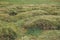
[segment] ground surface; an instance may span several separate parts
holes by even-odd
[[[15,0],[17,1],[13,0],[14,1],[10,0],[11,1],[5,0],[1,0],[0,3],[0,40],[60,40],[60,7],[59,3],[60,5],[59,0],[55,1],[57,0],[52,1],[50,0],[51,1],[44,0],[46,1],[42,0],[34,0],[29,1],[27,0],[28,1],[24,0],[19,1],[21,0]]]

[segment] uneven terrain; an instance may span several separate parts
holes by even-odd
[[[21,3],[17,4],[18,3],[14,4],[16,2],[12,3],[8,2],[2,2],[1,0],[0,5],[0,40],[60,40],[60,5],[58,4],[54,4],[55,2],[53,4],[49,3],[50,4],[46,3],[48,4],[29,4],[31,3],[27,4],[19,4]]]

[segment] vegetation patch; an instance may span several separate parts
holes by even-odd
[[[0,40],[15,40],[17,37],[16,33],[11,29],[9,28],[1,28],[0,31],[1,29],[0,34]]]
[[[59,32],[60,28],[60,4],[59,6],[60,2],[59,4],[57,2],[53,2],[53,0],[51,3],[51,0],[47,2],[47,0],[45,1],[46,0],[43,1],[41,0],[37,1],[38,0],[31,1],[33,0],[27,1],[29,0],[25,1],[25,0],[23,2],[23,4],[21,4],[19,3],[23,1],[21,0],[15,0],[17,1],[13,0],[8,0],[10,1],[7,0],[7,2],[1,2],[5,0],[1,0],[0,5],[0,40],[59,40],[60,38],[60,30]],[[12,2],[16,4],[11,4]],[[41,4],[39,3],[43,2],[43,4]],[[27,3],[28,3],[28,4],[24,4]],[[29,3],[34,3],[32,4]],[[38,2],[39,4],[37,4]],[[20,4],[17,4],[18,3]]]

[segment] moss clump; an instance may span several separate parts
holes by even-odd
[[[25,29],[30,29],[28,28],[32,29],[33,28],[37,28],[43,30],[51,30],[56,29],[56,27],[54,23],[48,20],[44,19],[39,19],[37,20],[31,22],[31,23],[24,26]]]
[[[17,13],[13,11],[10,11],[9,14],[10,16],[14,16],[18,14]]]

